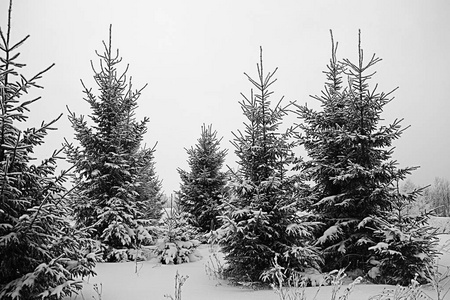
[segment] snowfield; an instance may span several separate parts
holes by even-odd
[[[209,278],[205,270],[205,266],[211,255],[210,248],[206,245],[200,245],[199,250],[203,257],[200,261],[178,265],[162,265],[153,260],[143,262],[111,263],[99,263],[96,268],[97,276],[87,279],[81,293],[68,299],[126,300],[130,299],[135,300],[168,299],[163,295],[170,295],[174,297],[174,278],[177,271],[182,276],[189,276],[182,288],[182,300],[204,300],[208,299],[227,300],[276,300],[280,297],[272,290],[255,290],[248,288],[227,285],[226,281],[221,281]],[[349,300],[363,300],[380,293],[386,288],[393,286],[366,284],[358,284],[350,295]],[[316,300],[330,300],[331,286],[320,287]],[[450,266],[450,252],[444,252],[440,260],[441,267]],[[318,287],[308,287],[306,291],[307,299],[314,299]],[[450,243],[450,234],[441,234],[440,239],[440,247]],[[436,299],[435,293],[431,287],[426,286],[423,290],[434,299]],[[450,299],[450,294],[446,296]],[[96,293],[95,286],[98,288]]]

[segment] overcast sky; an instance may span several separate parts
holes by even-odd
[[[195,0],[160,1],[103,1],[17,0],[13,3],[12,40],[17,41],[28,33],[32,36],[21,49],[22,59],[28,65],[23,74],[29,76],[55,62],[56,64],[40,82],[46,89],[38,91],[43,99],[33,105],[31,124],[38,126],[42,120],[49,120],[64,112],[64,117],[57,123],[59,130],[50,134],[45,145],[36,154],[49,153],[60,146],[64,139],[73,140],[74,133],[67,118],[66,104],[75,113],[88,115],[90,111],[88,104],[84,101],[80,79],[96,91],[90,59],[98,66],[95,50],[102,51],[102,40],[107,40],[109,24],[113,24],[113,47],[118,48],[123,59],[122,68],[129,64],[134,87],[138,88],[148,83],[139,101],[138,120],[147,115],[150,119],[145,142],[149,147],[158,142],[155,155],[157,172],[163,181],[163,188],[167,194],[179,189],[178,167],[187,168],[185,148],[193,147],[200,135],[202,123],[211,124],[222,139],[222,148],[229,148],[227,164],[234,168],[236,157],[231,146],[232,132],[243,128],[243,117],[238,102],[241,98],[240,93],[248,94],[251,86],[242,72],[256,77],[256,64],[259,58],[259,47],[263,46],[265,70],[279,68],[272,101],[276,102],[284,94],[286,101],[293,101],[315,107],[319,104],[308,95],[320,93],[325,81],[323,73],[331,52],[329,29],[333,30],[335,40],[339,42],[338,57],[357,59],[358,28],[362,30],[362,45],[368,58],[374,52],[384,60],[373,69],[378,71],[371,84],[379,83],[379,91],[387,92],[399,86],[394,95],[396,99],[386,107],[383,117],[390,122],[397,118],[404,118],[404,125],[412,125],[396,143],[395,157],[401,166],[422,166],[410,177],[415,183],[423,185],[432,183],[435,176],[450,178],[449,94],[450,78],[450,2],[446,0],[438,1],[297,1],[229,1]],[[5,29],[8,1],[2,0],[0,4],[1,26]]]

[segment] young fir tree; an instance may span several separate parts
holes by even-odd
[[[18,50],[30,36],[27,36],[16,43],[12,42],[10,37],[11,23],[12,1],[10,1],[6,33],[0,27],[0,50],[2,51],[0,67],[0,187],[0,299],[20,299],[59,298],[73,293],[82,288],[81,281],[76,278],[80,276],[95,275],[93,271],[95,264],[94,256],[85,254],[83,249],[90,244],[85,233],[71,227],[67,220],[70,213],[66,205],[67,191],[63,185],[67,178],[67,171],[55,176],[55,168],[61,151],[55,151],[50,158],[44,160],[39,164],[33,164],[33,151],[44,144],[44,138],[61,116],[47,123],[42,121],[41,126],[24,129],[27,125],[28,114],[36,101],[41,98],[26,99],[27,91],[37,88],[42,88],[37,82],[53,65],[31,77],[25,77],[19,70],[26,65],[18,61],[20,54]]]
[[[273,92],[268,89],[277,80],[272,78],[276,71],[267,74],[263,73],[262,50],[258,67],[258,77],[256,81],[244,73],[257,91],[255,95],[252,90],[249,98],[242,94],[244,99],[239,103],[247,120],[244,133],[238,130],[232,143],[235,147],[235,152],[238,158],[239,170],[233,174],[229,187],[230,196],[224,203],[224,214],[221,218],[224,224],[221,228],[221,239],[222,249],[228,262],[227,275],[239,281],[262,281],[263,272],[269,269],[274,261],[289,271],[302,271],[307,267],[319,267],[320,257],[310,242],[311,234],[311,225],[302,220],[298,212],[300,193],[295,187],[296,179],[288,173],[294,159],[293,150],[297,143],[291,140],[291,128],[284,132],[280,130],[283,119],[288,113],[289,105],[282,106],[282,99],[273,108],[269,99]]]
[[[191,223],[202,231],[207,232],[215,229],[219,227],[217,217],[220,214],[219,207],[222,203],[222,199],[227,178],[227,174],[221,171],[227,151],[220,149],[220,141],[222,140],[217,138],[217,132],[212,130],[211,124],[207,129],[204,124],[201,128],[202,132],[197,144],[186,151],[188,154],[188,164],[190,168],[189,172],[179,168],[178,171],[182,181],[178,195],[178,203],[183,211],[191,214]]]
[[[162,189],[162,182],[157,175],[155,169],[155,165],[154,158],[153,154],[154,150],[151,150],[151,154],[147,154],[148,149],[143,149],[138,153],[141,155],[148,158],[148,162],[140,171],[138,178],[139,185],[136,190],[138,194],[138,201],[145,203],[144,214],[145,219],[152,221],[152,223],[157,223],[160,219],[163,213],[163,207],[166,201],[163,194]]]
[[[71,199],[75,214],[75,220],[79,226],[94,228],[93,238],[100,240],[108,249],[104,254],[106,260],[118,260],[124,258],[117,249],[125,249],[136,248],[150,237],[143,225],[145,225],[146,198],[138,193],[145,183],[140,182],[147,174],[148,168],[152,168],[152,162],[154,149],[140,149],[141,142],[146,131],[147,118],[139,122],[135,120],[134,112],[137,107],[137,102],[142,90],[132,91],[131,82],[127,82],[126,74],[127,70],[120,74],[117,70],[117,66],[121,61],[118,51],[114,54],[111,47],[111,29],[110,27],[109,44],[104,43],[104,54],[97,54],[100,58],[100,67],[98,71],[93,67],[95,81],[100,89],[100,96],[96,96],[83,84],[86,99],[92,110],[90,118],[94,125],[89,125],[82,115],[78,116],[71,112],[69,118],[75,131],[75,139],[79,142],[79,146],[75,146],[66,142],[66,152],[78,175],[75,182],[75,194]]]
[[[414,278],[421,283],[429,283],[429,274],[438,271],[434,268],[435,264],[435,260],[439,254],[436,235],[436,228],[432,228],[428,223],[430,212],[414,216],[407,213],[407,208],[417,201],[421,194],[424,188],[415,188],[409,192],[400,192],[398,185],[392,195],[391,211],[387,213],[381,218],[374,218],[376,222],[377,226],[374,232],[374,240],[379,242],[368,249],[374,254],[371,258],[371,267],[368,274],[375,282],[393,284],[409,285]]]
[[[156,244],[156,253],[158,261],[164,264],[178,264],[192,262],[201,259],[201,255],[198,251],[197,248],[201,243],[196,239],[199,233],[197,228],[190,224],[189,219],[190,214],[185,212],[179,211],[179,206],[172,207],[172,198],[170,201],[170,209],[166,210],[158,225],[154,230],[158,236],[158,240]]]
[[[304,122],[299,126],[303,131],[300,139],[311,159],[299,167],[309,180],[314,181],[309,198],[312,209],[326,225],[318,238],[318,243],[323,249],[326,267],[331,270],[337,268],[361,269],[365,271],[377,271],[381,278],[390,276],[387,269],[380,269],[372,264],[381,252],[389,257],[398,256],[405,260],[418,261],[412,257],[416,255],[422,256],[420,268],[430,263],[433,253],[428,252],[428,248],[415,243],[416,249],[409,248],[410,253],[387,248],[377,252],[373,246],[389,244],[389,234],[382,236],[378,230],[386,231],[386,227],[401,231],[398,223],[393,223],[391,218],[394,202],[398,200],[395,183],[405,178],[414,168],[398,169],[396,161],[392,159],[393,150],[392,145],[393,141],[399,138],[405,129],[401,129],[401,120],[395,120],[391,125],[380,125],[381,115],[385,105],[391,101],[391,93],[377,92],[377,84],[372,90],[368,87],[374,73],[371,68],[381,60],[374,55],[365,64],[359,38],[358,51],[358,62],[354,63],[347,59],[339,62],[336,57],[337,46],[332,39],[332,56],[325,72],[327,79],[322,95],[312,97],[321,102],[322,111],[315,111],[305,106],[298,106],[298,115]],[[413,278],[416,268],[401,268],[402,275],[407,281]],[[348,85],[343,84],[343,76],[347,77]],[[409,236],[405,231],[402,237]],[[425,244],[432,241],[432,236]]]

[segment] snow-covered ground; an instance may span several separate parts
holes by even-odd
[[[131,262],[125,263],[99,263],[96,268],[97,276],[87,280],[81,294],[69,299],[125,300],[130,299],[135,300],[166,299],[164,295],[174,295],[174,278],[177,271],[180,275],[189,277],[182,288],[182,300],[205,300],[209,299],[226,300],[274,300],[279,299],[273,290],[255,290],[228,285],[224,282],[209,278],[205,271],[205,265],[208,261],[211,253],[207,245],[202,245],[200,249],[203,259],[196,262],[178,265],[161,265],[152,260],[148,261],[135,263]],[[358,284],[350,296],[349,300],[359,300],[366,299],[380,293],[387,285]],[[321,287],[316,300],[330,300],[331,287]],[[445,252],[439,263],[444,266],[450,266],[450,252]],[[317,289],[313,287],[306,289],[307,299],[314,299]],[[450,234],[440,235],[440,246],[450,242]],[[425,286],[425,291],[435,299],[435,294],[431,288]],[[98,294],[94,288],[95,283],[98,288]]]

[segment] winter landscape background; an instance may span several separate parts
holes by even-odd
[[[399,299],[380,296],[388,288],[429,299],[445,300],[450,293],[450,162],[447,158],[449,118],[446,85],[450,61],[445,55],[450,49],[448,33],[450,5],[444,2],[322,2],[317,4],[290,2],[279,4],[263,1],[215,3],[210,1],[165,3],[100,1],[75,3],[14,1],[0,3],[0,10],[7,18],[0,31],[0,280],[0,299],[146,299],[150,298],[193,299],[332,299],[334,288],[341,287],[339,299]],[[350,275],[322,288],[316,286],[345,272]],[[283,289],[281,285],[304,283],[309,287]],[[302,291],[294,297],[282,296],[284,292]],[[278,296],[268,286],[278,287]]]
[[[13,33],[16,38],[31,34],[21,58],[27,62],[29,75],[55,62],[55,68],[43,77],[42,84],[46,89],[37,92],[46,100],[39,103],[40,114],[30,115],[33,125],[62,113],[67,114],[66,105],[78,113],[89,114],[89,106],[84,102],[80,78],[92,87],[90,60],[98,62],[94,52],[102,47],[101,41],[107,39],[109,24],[113,24],[113,46],[120,49],[124,66],[129,63],[134,88],[139,88],[148,83],[139,102],[137,120],[147,116],[151,119],[144,141],[149,147],[158,142],[155,156],[157,173],[163,181],[163,189],[168,196],[179,188],[178,166],[185,169],[187,156],[185,150],[195,143],[203,123],[212,124],[223,141],[223,148],[231,148],[232,132],[241,126],[243,119],[238,103],[241,93],[250,92],[243,72],[254,74],[260,46],[264,48],[265,63],[268,71],[279,67],[274,98],[285,96],[285,101],[296,101],[314,108],[320,105],[308,96],[320,93],[324,79],[322,72],[329,59],[330,49],[329,29],[332,29],[339,44],[339,53],[350,58],[356,58],[357,32],[361,28],[363,45],[368,54],[374,52],[384,60],[377,65],[375,80],[383,91],[399,87],[383,115],[387,123],[396,118],[405,118],[404,125],[412,125],[395,144],[396,148],[394,155],[401,166],[421,166],[411,177],[412,181],[421,186],[432,184],[435,177],[450,178],[450,162],[447,158],[450,140],[445,133],[450,124],[447,114],[450,108],[446,88],[450,66],[450,38],[448,34],[450,4],[446,1],[319,1],[284,1],[280,3],[268,1],[163,1],[86,1],[66,2],[48,0],[44,1],[16,1]],[[47,156],[48,150],[59,148],[65,137],[73,137],[69,122],[65,116],[57,124],[59,130],[51,133],[44,149],[37,149],[39,156]],[[230,149],[225,163],[236,169],[236,157]],[[9,1],[0,1],[0,11],[5,15]],[[6,18],[2,18],[2,26],[6,25]]]

